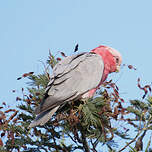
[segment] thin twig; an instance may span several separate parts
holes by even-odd
[[[76,146],[80,146],[77,144],[77,141],[73,139],[73,138],[69,133],[68,135],[72,141],[76,144],[78,145]]]
[[[82,141],[84,148],[85,152],[90,152],[90,149],[87,142],[85,134],[82,128],[83,127],[80,127],[80,131],[82,136]]]
[[[140,130],[138,132],[136,136],[135,135],[135,139],[134,137],[133,140],[128,143],[120,150],[118,151],[121,152],[122,151],[131,144],[135,141],[142,132],[144,129],[145,131],[146,125],[146,121],[144,124],[144,127]],[[142,116],[141,117],[139,124],[139,129],[141,128]]]
[[[143,142],[142,141],[147,131],[146,129],[143,134],[139,137],[135,144],[135,149],[138,151],[142,151],[143,147]]]
[[[120,150],[118,151],[121,152],[122,151],[132,143],[136,140],[139,135],[141,134],[142,130],[139,132],[138,133],[133,140],[128,143]]]
[[[93,147],[92,150],[93,152],[97,152],[96,148],[97,144],[96,146],[95,143],[94,144],[91,138],[91,143]]]
[[[42,147],[40,148],[42,149],[46,152],[48,152],[46,148]]]

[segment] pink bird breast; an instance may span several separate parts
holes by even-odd
[[[116,50],[110,47],[101,45],[101,46],[98,47],[90,51],[100,55],[102,60],[103,60],[104,64],[104,69],[101,80],[98,86],[95,88],[91,90],[82,96],[85,97],[92,97],[101,84],[105,81],[109,73],[116,72],[119,67],[120,67],[122,60],[120,53]]]

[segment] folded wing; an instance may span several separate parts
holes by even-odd
[[[54,67],[52,76],[47,88],[46,89],[46,93],[44,99],[38,107],[36,108],[35,113],[39,115],[37,116],[36,120],[33,122],[37,125],[42,125],[48,121],[53,114],[59,107],[61,105],[68,101],[71,101],[79,99],[85,93],[92,89],[97,87],[101,81],[104,68],[104,64],[102,60],[101,56],[98,55],[94,53],[90,52],[91,53],[83,53],[76,55],[75,55],[68,57],[61,61]],[[34,127],[31,123],[30,127]],[[43,118],[48,117],[45,119]],[[39,121],[42,120],[44,121]]]

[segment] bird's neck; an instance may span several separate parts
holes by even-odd
[[[99,46],[99,47],[92,50],[91,52],[93,52],[101,56],[102,61],[103,59],[104,65],[104,69],[103,73],[102,78],[98,86],[95,88],[91,90],[85,94],[84,93],[83,98],[90,97],[92,97],[101,84],[105,81],[109,73],[115,72],[116,70],[116,63],[112,54],[106,49],[105,49],[101,48],[104,46]],[[100,50],[102,49],[102,51]]]
[[[101,82],[105,81],[106,77],[107,79],[108,74],[116,71],[116,63],[112,54],[110,53],[112,52],[110,52],[106,49],[101,48],[104,46],[99,46],[99,47],[92,50],[91,52],[93,52],[101,56],[104,63],[104,69],[102,79],[101,81],[103,81]]]
[[[109,73],[115,72],[116,70],[116,65],[112,55],[109,51],[104,52],[106,53],[100,54],[98,54],[102,57],[104,64],[104,69],[102,78],[101,83],[105,81]]]

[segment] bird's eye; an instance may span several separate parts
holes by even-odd
[[[119,59],[120,58],[116,57],[116,64],[119,64]]]

